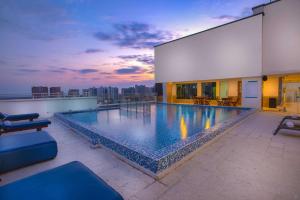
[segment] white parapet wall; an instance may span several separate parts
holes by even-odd
[[[283,1],[278,1],[269,5],[264,8],[265,15],[263,19],[263,74],[265,75],[276,74],[300,73],[300,0],[281,0]]]
[[[203,80],[222,79],[242,77],[248,77],[261,76],[262,70],[262,14],[260,14],[255,16],[207,31],[206,31],[155,47],[155,80],[157,83],[189,81],[196,80]]]
[[[97,108],[97,97],[71,97],[69,98],[52,98],[30,99],[26,99],[4,100],[0,100],[0,112],[11,114],[15,114],[30,113],[35,112],[39,113],[42,118],[52,117],[54,113],[59,112],[73,111],[82,110],[93,109]]]

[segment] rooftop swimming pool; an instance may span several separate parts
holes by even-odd
[[[152,172],[156,174],[164,170],[183,157],[201,146],[247,115],[254,110],[247,108],[217,107],[210,106],[188,105],[160,104],[133,104],[129,106],[125,105],[118,109],[111,109],[75,112],[62,113],[55,115],[60,119],[85,136],[95,144],[99,143]]]

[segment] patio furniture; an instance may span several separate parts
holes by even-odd
[[[20,114],[15,115],[11,115],[0,112],[0,120],[5,121],[3,120],[11,121],[15,121],[26,120],[33,121],[33,119],[37,119],[39,116],[39,114],[37,113]]]
[[[300,116],[285,116],[281,121],[277,128],[273,134],[274,135],[276,135],[279,131],[279,130],[283,129],[292,130],[300,131],[300,125],[296,124],[295,125],[292,121],[291,123],[294,125],[290,126],[288,125],[290,124],[287,124],[286,120],[300,120]]]
[[[219,106],[223,106],[223,102],[222,98],[218,97],[216,99],[218,107]]]
[[[196,104],[203,104],[203,99],[206,97],[197,96],[195,97],[194,98],[194,102],[196,102]]]
[[[210,105],[210,101],[212,101],[208,98],[205,98],[203,104],[206,105]]]
[[[229,97],[225,97],[227,98],[222,98],[223,104],[223,106],[230,106],[230,104],[231,102]]]
[[[57,154],[57,144],[53,137],[52,137],[46,132],[42,131],[38,133],[34,132],[21,134],[7,135],[0,136],[0,173],[4,173],[12,170],[30,165],[40,162],[55,158]],[[0,194],[0,199],[6,199],[1,196]]]
[[[238,97],[229,97],[229,104],[232,106],[237,106],[239,101]]]
[[[37,131],[41,131],[42,128],[48,127],[49,123],[50,124],[52,123],[48,120],[40,120],[36,121],[15,122],[5,121],[0,121],[0,135],[3,133],[18,131],[36,129]]]
[[[123,200],[122,196],[104,181],[83,164],[77,161],[74,161],[67,164],[51,169],[0,187],[0,199],[11,200],[50,200],[82,200],[86,199],[105,200]]]

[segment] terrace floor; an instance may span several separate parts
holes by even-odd
[[[283,115],[278,113],[264,112],[259,112],[252,115],[228,131],[221,137],[199,151],[189,160],[185,162],[159,181],[155,180],[147,175],[123,162],[103,148],[92,149],[87,141],[77,135],[72,131],[53,119],[50,127],[46,129],[58,141],[58,155],[55,159],[1,175],[2,181],[0,185],[5,184],[41,171],[61,165],[74,160],[81,161],[107,182],[127,199],[134,200],[165,199],[190,199],[215,199],[229,199],[278,200],[300,199],[300,136],[284,134],[289,132],[282,131],[274,137],[272,133],[281,119]]]

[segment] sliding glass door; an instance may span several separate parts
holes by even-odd
[[[195,97],[196,95],[197,97],[197,85],[196,83],[192,83],[190,84],[177,84],[176,86],[177,92],[176,90],[177,94],[177,99],[191,99]]]

